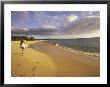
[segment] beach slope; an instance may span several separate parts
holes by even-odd
[[[12,41],[11,44],[12,44],[11,49],[11,56],[12,54],[11,61],[11,76],[14,77],[34,77],[32,76],[41,77],[50,77],[48,76],[55,77],[61,77],[59,76],[68,77],[95,77],[100,76],[100,59],[101,58],[97,57],[86,55],[82,53],[75,53],[77,52],[67,50],[62,47],[53,45],[48,43],[49,42],[43,41],[28,41],[25,43],[29,45],[29,47],[24,50],[23,57],[21,53],[21,48],[19,46],[20,41]]]

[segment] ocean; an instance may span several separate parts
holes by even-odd
[[[96,53],[100,53],[100,38],[98,37],[94,37],[96,38],[85,38],[71,39],[52,39],[46,41],[51,44],[52,44],[56,45],[54,44],[60,44],[58,45],[66,47],[76,50],[80,50],[85,52]]]

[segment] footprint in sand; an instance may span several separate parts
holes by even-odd
[[[35,62],[38,64],[40,62]]]
[[[35,73],[31,76],[35,76],[36,74]]]
[[[18,55],[18,53],[13,53],[14,55]]]
[[[26,76],[26,74],[22,74],[24,75],[20,75],[21,77]]]
[[[21,66],[23,64],[18,64],[17,67]]]
[[[33,72],[37,67],[35,65],[32,69]]]

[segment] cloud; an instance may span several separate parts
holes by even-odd
[[[79,36],[83,34],[86,34],[87,37],[87,33],[90,33],[96,30],[98,30],[99,32],[100,26],[100,12],[96,11],[72,11],[68,12],[62,11],[63,12],[57,11],[53,12],[52,10],[52,12],[44,11],[14,11],[11,13],[12,19],[12,26],[14,26],[22,29],[25,30],[24,34],[28,33],[26,34],[34,34],[42,36],[43,35],[48,35],[46,36],[53,35],[62,35],[60,36],[64,35],[68,35],[70,36],[75,35],[79,35]],[[18,33],[22,33],[21,31],[19,32],[18,30]],[[33,31],[33,28],[37,28],[35,29]],[[93,35],[92,33],[91,35]],[[94,35],[96,35],[95,33]]]
[[[67,18],[69,22],[73,22],[73,21],[77,20],[78,17],[74,15],[69,15],[71,16],[67,16]]]
[[[89,34],[91,34],[90,37],[91,35],[96,36],[94,35],[99,36],[99,33],[98,32],[100,32],[100,17],[96,16],[97,17],[93,16],[95,17],[91,16],[93,17],[86,17],[79,20],[74,24],[72,24],[63,30],[61,33],[65,35],[84,35],[82,36],[86,35],[84,36],[89,36]],[[96,30],[97,32],[95,32]]]
[[[51,25],[44,25],[40,27],[45,28],[52,29],[56,29],[56,27]]]
[[[25,20],[29,20],[30,19],[29,12],[27,11],[12,11],[11,15],[13,20],[14,17],[14,19],[18,20],[22,21],[21,22]]]
[[[46,36],[50,35],[54,35],[54,34],[56,30],[51,29],[47,28],[46,29],[42,28],[36,28],[38,29],[34,28],[30,29],[24,28],[13,28],[15,29],[11,29],[12,36],[13,35],[36,35],[45,36],[46,34]]]

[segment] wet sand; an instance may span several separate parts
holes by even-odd
[[[12,71],[11,69],[12,76],[17,77],[28,77],[32,76],[39,77],[50,77],[48,76],[55,77],[74,77],[95,77],[100,76],[100,59],[99,57],[89,56],[81,53],[77,53],[67,50],[62,47],[53,45],[46,42],[38,41],[26,41],[26,43],[30,46],[24,50],[24,53],[22,57],[21,50],[19,47],[19,41],[12,41],[12,66],[11,64]]]

